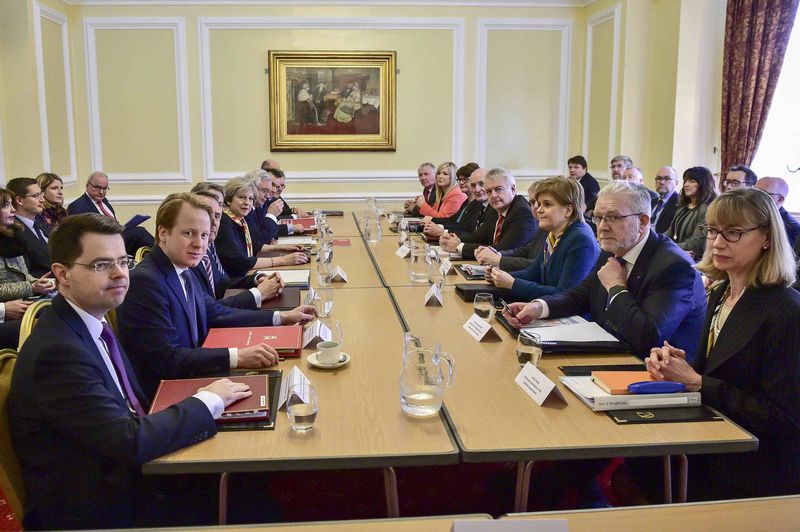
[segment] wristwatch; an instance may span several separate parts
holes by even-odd
[[[613,298],[617,295],[622,292],[628,291],[627,287],[623,285],[618,285],[611,287],[608,291],[608,293],[609,299]]]

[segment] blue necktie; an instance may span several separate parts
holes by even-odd
[[[196,347],[198,344],[197,310],[193,285],[192,286],[191,274],[189,270],[186,270],[180,274],[184,280],[186,296],[187,306],[189,310],[189,315],[190,329],[192,337],[192,347]]]

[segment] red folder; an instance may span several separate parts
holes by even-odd
[[[235,376],[227,377],[232,381],[247,384],[252,392],[251,396],[240,400],[228,406],[224,411],[218,422],[247,421],[255,421],[269,419],[270,408],[269,401],[268,375],[253,375],[251,376]],[[219,377],[172,380],[162,380],[153,401],[149,413],[153,414],[166,409],[197,393],[198,389],[206,386],[219,379]]]
[[[288,219],[281,219],[279,223],[284,225],[293,224],[298,225],[302,225],[304,229],[304,232],[311,232],[317,230],[316,221],[314,217],[302,217],[304,218]]]
[[[278,353],[287,356],[300,356],[302,348],[302,339],[303,327],[298,325],[290,326],[256,327],[211,328],[203,344],[207,348],[245,348],[262,342],[276,349]]]

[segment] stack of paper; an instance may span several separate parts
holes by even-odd
[[[292,236],[288,237],[278,237],[278,245],[291,245],[314,246],[315,240],[311,237],[297,237]]]
[[[523,328],[522,330],[538,334],[542,342],[583,342],[587,343],[606,342],[618,342],[617,338],[606,331],[595,322],[589,322],[577,316],[568,318],[572,322],[564,324],[562,321],[556,324],[549,323],[537,326],[535,322]]]
[[[307,288],[310,284],[310,269],[298,269],[296,270],[261,270],[257,272],[257,275],[263,274],[269,277],[271,275],[276,273],[279,274],[287,287],[296,287]]]

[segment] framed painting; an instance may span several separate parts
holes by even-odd
[[[396,51],[269,51],[270,151],[366,151],[375,150],[394,151],[396,132]]]

